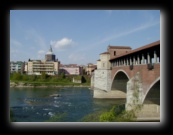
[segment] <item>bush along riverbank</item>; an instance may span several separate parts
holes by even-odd
[[[135,110],[134,112],[134,110],[128,111],[125,110],[125,104],[121,104],[123,105],[115,105],[109,110],[104,110],[92,113],[85,116],[81,119],[78,121],[76,122],[136,122]],[[63,120],[66,116],[66,114],[64,113],[62,114],[56,115],[50,118],[49,120],[48,120],[44,122],[62,122]]]
[[[10,87],[90,87],[90,76],[86,75],[70,75],[66,76],[66,75],[62,73],[63,74],[52,76],[48,76],[47,74],[43,73],[43,74],[39,76],[35,75],[29,75],[17,73],[12,73],[14,74],[10,74]],[[81,80],[80,83],[73,82],[74,78],[75,80],[76,78]]]

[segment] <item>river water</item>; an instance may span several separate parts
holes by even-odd
[[[10,88],[10,107],[12,111],[13,115],[13,119],[17,122],[45,122],[49,120],[55,116],[62,116],[62,120],[61,118],[59,122],[76,122],[80,121],[83,117],[89,114],[104,110],[106,109],[109,110],[113,105],[125,103],[125,99],[94,99],[93,96],[93,91],[86,87],[66,87],[64,88]],[[61,96],[57,97],[51,97],[52,94],[58,94]]]

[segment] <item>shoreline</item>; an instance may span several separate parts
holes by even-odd
[[[26,87],[31,88],[44,88],[49,87],[54,88],[52,87],[56,88],[57,86],[57,88],[66,87],[86,87],[90,88],[90,86],[82,86],[84,85],[79,86],[73,85],[74,86],[63,85],[65,86],[57,85],[59,86],[55,85],[56,86],[52,85],[48,85],[50,86],[45,85],[42,85],[38,86],[10,86],[10,88],[22,88]]]
[[[61,87],[89,87],[91,86],[84,85],[80,84],[82,85],[74,85],[76,84],[72,85],[46,85],[42,84],[38,85],[32,85],[34,84],[19,82],[21,83],[10,82],[10,88],[14,87],[19,88],[26,87],[31,88],[29,87],[34,88],[41,88],[52,87],[56,88],[56,87],[60,88]]]

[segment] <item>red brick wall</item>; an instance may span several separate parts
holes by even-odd
[[[116,56],[126,53],[132,50],[130,49],[109,49],[108,51],[110,54],[110,58],[111,58],[115,57],[114,52],[115,50],[116,52]]]
[[[150,70],[148,70],[147,65],[134,65],[132,70],[129,69],[129,66],[125,66],[115,67],[112,68],[112,82],[114,78],[116,73],[117,73],[118,70],[122,70],[131,78],[138,72],[140,72],[143,86],[144,93],[146,93],[151,84],[159,77],[160,77],[160,64],[158,63],[159,64],[154,64],[154,69]]]

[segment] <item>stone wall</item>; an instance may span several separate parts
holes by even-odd
[[[110,91],[111,89],[111,70],[101,69],[97,70],[95,70],[94,75],[94,88],[102,90]]]
[[[143,93],[142,84],[141,79],[140,72],[137,72],[136,75],[127,82],[127,89],[126,104],[126,110],[130,110],[134,108],[138,105],[142,105]]]

